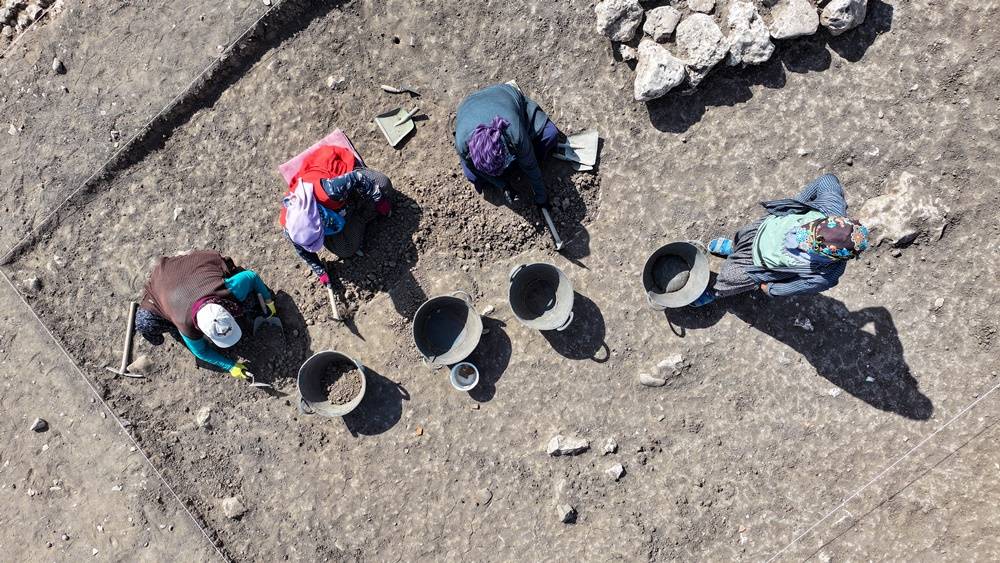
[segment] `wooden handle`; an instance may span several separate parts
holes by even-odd
[[[129,306],[125,344],[123,350],[121,365],[119,371],[124,374],[128,365],[134,340],[135,320],[136,314],[138,307],[138,303],[132,301]]]
[[[257,293],[256,295],[258,300],[259,305],[262,311],[265,315],[267,315],[269,311],[268,310],[265,302],[261,294]]]
[[[330,304],[333,314],[334,320],[340,321],[343,320],[339,310],[337,306],[337,299],[331,287],[327,286],[327,291]]]
[[[556,250],[561,250],[563,243],[559,235],[548,211],[542,206],[541,210],[548,227],[553,238]]]
[[[420,108],[416,107],[411,111],[407,113],[398,120],[393,126],[399,126],[409,120],[415,115],[419,112]]]

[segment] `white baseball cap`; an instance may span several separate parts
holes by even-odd
[[[219,348],[228,348],[233,346],[241,339],[242,333],[241,328],[229,311],[217,303],[209,303],[202,306],[196,314],[196,324],[203,334]]]

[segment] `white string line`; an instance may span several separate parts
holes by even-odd
[[[128,430],[122,421],[103,398],[91,381],[86,377],[81,369],[62,344],[53,334],[18,290],[4,271],[0,268],[0,274],[31,314],[34,319],[66,359],[72,364],[74,368],[113,419],[120,427],[122,431],[135,448],[142,456],[162,483],[213,547],[222,560],[228,563],[232,561],[225,554],[189,509]]]
[[[41,21],[55,5],[54,3],[40,13],[37,18],[32,21],[12,42],[0,55],[0,59],[5,58],[8,53],[15,47],[22,37],[23,37],[33,28],[35,24]]]
[[[147,128],[158,118],[173,107],[201,78],[223,60],[236,44],[255,28],[266,17],[274,10],[284,4],[285,0],[279,0],[271,7],[222,51],[217,59],[208,65],[185,87],[156,114],[137,130],[137,132],[88,177],[41,221],[37,223],[38,226],[33,227],[0,257],[0,264],[7,263],[14,251],[37,233],[38,227],[46,224],[61,211],[66,204],[78,194],[114,160],[127,149],[141,136],[146,133]]]
[[[766,561],[769,563],[773,562],[779,556],[842,508],[866,489],[881,478],[901,462],[965,414],[995,391],[1000,388],[1000,382],[967,406],[957,414],[925,438],[887,467],[874,476],[870,481],[858,489],[832,510],[805,530]]]

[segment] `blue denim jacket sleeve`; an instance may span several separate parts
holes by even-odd
[[[786,296],[812,294],[820,293],[837,285],[846,268],[846,261],[837,261],[821,269],[806,274],[802,274],[788,280],[771,282],[768,286],[768,294],[772,296]]]

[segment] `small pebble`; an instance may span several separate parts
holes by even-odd
[[[63,62],[57,57],[54,57],[52,63],[52,70],[58,74],[66,74],[66,68]]]
[[[561,523],[571,523],[575,522],[577,514],[575,508],[572,506],[566,503],[557,505],[557,512]]]
[[[47,431],[49,427],[47,421],[41,418],[36,418],[33,422],[30,428],[33,431],[39,433]]]

